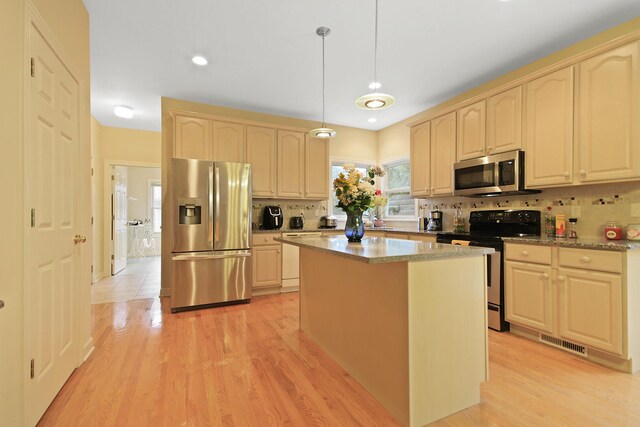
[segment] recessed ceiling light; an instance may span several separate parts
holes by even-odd
[[[192,62],[197,65],[202,66],[207,65],[208,63],[207,59],[202,56],[195,56],[192,58]]]
[[[377,122],[377,119],[372,117],[373,118],[369,118],[368,121],[369,123],[373,123]]]
[[[129,119],[133,117],[133,110],[131,107],[123,105],[116,105],[114,108],[114,114],[119,117]]]
[[[371,82],[368,87],[371,89],[377,89],[381,88],[381,83],[377,82]]]

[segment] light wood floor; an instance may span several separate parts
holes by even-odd
[[[392,426],[396,423],[371,396],[298,329],[298,293],[253,298],[251,304],[183,313],[171,315],[166,298],[93,305],[93,332],[96,348],[90,359],[71,376],[40,422],[42,426],[142,425],[193,426],[313,426]],[[623,374],[597,366],[564,352],[511,335],[490,331],[490,380],[481,386],[482,403],[437,422],[435,426],[640,426],[640,375]]]

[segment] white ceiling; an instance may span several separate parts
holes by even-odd
[[[315,34],[317,26],[329,26],[332,32],[326,39],[326,122],[374,130],[380,129],[420,112],[480,84],[571,44],[640,15],[640,0],[379,0],[378,80],[384,85],[379,91],[396,96],[396,105],[386,110],[371,113],[355,107],[355,99],[369,91],[367,86],[373,79],[374,0],[84,0],[91,19],[91,111],[102,125],[148,130],[160,130],[160,96],[170,97],[254,111],[320,121],[322,112],[321,38]],[[113,116],[114,104],[124,104],[135,108],[135,118],[128,120]],[[198,67],[190,61],[195,54],[204,55],[210,61],[207,67]],[[369,117],[377,117],[377,123],[368,123]]]

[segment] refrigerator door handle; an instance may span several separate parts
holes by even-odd
[[[214,165],[210,164],[209,169],[209,189],[208,193],[209,199],[209,219],[208,217],[209,226],[208,239],[209,247],[213,249],[213,218],[214,214],[213,209],[213,166]]]
[[[220,178],[220,170],[218,166],[214,164],[215,172],[215,179],[214,183],[215,187],[214,202],[215,222],[214,235],[214,249],[216,248],[215,243],[219,241],[220,231]]]
[[[191,254],[173,255],[171,259],[174,261],[205,260],[206,259],[223,259],[234,258],[251,257],[251,251],[242,251],[242,252],[219,254],[201,253],[203,254]]]

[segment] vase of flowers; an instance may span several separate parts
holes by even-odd
[[[373,201],[377,191],[374,187],[376,176],[382,177],[385,173],[382,167],[376,165],[372,166],[364,173],[359,170],[352,163],[348,163],[342,166],[344,171],[340,173],[333,183],[333,187],[338,201],[337,207],[341,208],[347,215],[347,222],[345,226],[345,234],[350,242],[360,242],[364,234],[364,224],[362,218],[363,213],[374,206]]]

